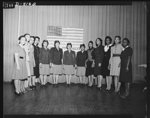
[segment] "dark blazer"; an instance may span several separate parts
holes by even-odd
[[[75,65],[76,63],[75,51],[73,51],[71,50],[70,54],[68,50],[64,52],[63,60],[63,64],[66,65]]]
[[[61,65],[62,64],[63,52],[63,51],[60,47],[58,51],[56,48],[57,47],[53,47],[52,49],[51,47],[50,54],[50,62],[57,65]]]
[[[78,53],[77,51],[77,55],[76,60],[77,66],[81,66],[81,67],[85,66],[86,61],[88,57],[87,51],[84,51],[83,54],[80,50]]]
[[[47,50],[43,48],[40,49],[39,59],[39,63],[46,64],[50,64],[50,50],[48,48]]]

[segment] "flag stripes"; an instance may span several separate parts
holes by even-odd
[[[79,51],[80,45],[81,43],[82,45],[83,41],[84,30],[79,28],[64,28],[60,29],[60,28],[61,27],[55,28],[53,25],[52,28],[47,28],[52,30],[48,30],[51,31],[47,33],[47,39],[49,42],[49,48],[53,47],[54,46],[54,42],[55,40],[59,40],[60,42],[60,47],[64,49],[65,51],[66,49],[67,42],[68,43],[72,43],[72,49],[75,51]],[[53,32],[53,29],[58,29],[60,30],[54,30]],[[61,30],[61,34],[59,34],[60,32]],[[59,33],[56,32],[59,31]],[[54,33],[51,33],[52,32]]]

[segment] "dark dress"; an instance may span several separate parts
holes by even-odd
[[[93,54],[93,58],[95,61],[94,74],[94,76],[102,75],[102,69],[100,65],[100,67],[98,66],[100,62],[102,64],[104,56],[104,46],[100,45],[99,47],[95,48]]]
[[[34,55],[35,61],[34,74],[36,77],[37,79],[39,76],[39,58],[40,48],[37,46],[33,45],[34,47]]]
[[[102,74],[105,79],[107,77],[105,76],[110,76],[110,70],[108,69],[109,61],[111,53],[111,46],[109,46],[109,49],[105,52],[104,50],[104,57],[102,65]]]
[[[88,58],[86,64],[87,65],[86,72],[86,77],[91,76],[89,75],[94,75],[94,67],[92,67],[93,62],[93,58],[92,53],[93,55],[94,48],[90,49],[87,50]]]
[[[122,82],[126,82],[131,83],[132,81],[132,66],[131,59],[128,67],[130,69],[127,71],[126,69],[129,55],[131,57],[133,53],[133,51],[131,47],[127,47],[124,51],[122,51],[120,58],[121,56],[121,64],[120,77],[119,81]]]

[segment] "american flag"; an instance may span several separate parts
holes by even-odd
[[[55,40],[59,40],[60,42],[60,47],[64,49],[62,50],[66,50],[66,47],[67,43],[72,43],[72,49],[75,51],[79,51],[80,44],[84,43],[83,42],[83,36],[84,30],[80,28],[64,28],[56,26],[48,26],[47,39],[49,42],[49,46],[50,48],[54,46],[54,42]]]

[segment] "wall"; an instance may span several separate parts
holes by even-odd
[[[84,28],[85,32],[84,33],[84,41],[86,45],[90,39],[94,41],[97,37],[101,37],[104,41],[105,35],[110,35],[114,39],[115,35],[120,35],[122,38],[127,37],[131,40],[131,46],[134,50],[132,59],[133,67],[133,80],[134,82],[142,80],[145,75],[145,70],[138,67],[138,65],[147,63],[146,62],[146,11],[145,2],[133,2],[132,5],[127,6],[123,5],[110,5],[104,6],[106,5],[96,6],[93,5],[89,6],[36,6],[32,7],[32,6],[17,7],[14,9],[4,9],[3,11],[4,45],[4,66],[3,64],[4,70],[4,81],[10,81],[12,73],[13,67],[13,52],[15,44],[16,46],[18,36],[26,33],[30,33],[32,35],[36,35],[40,36],[41,40],[46,39],[47,33],[47,26],[50,25],[66,27],[80,28]]]

